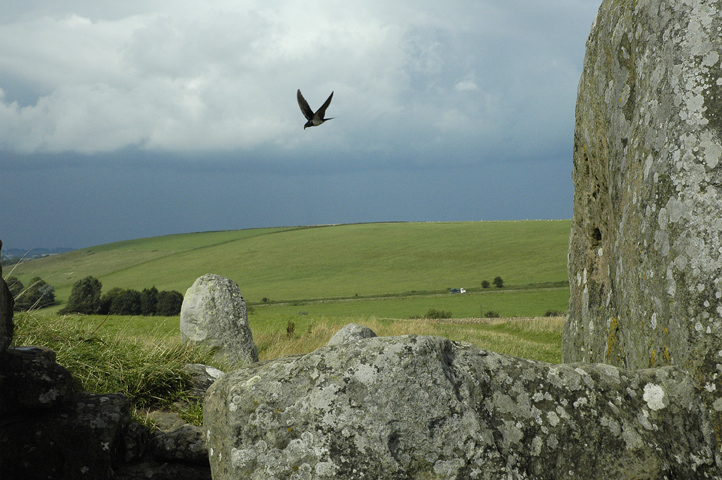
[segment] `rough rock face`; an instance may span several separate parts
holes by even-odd
[[[258,361],[258,352],[248,325],[245,302],[236,283],[219,275],[207,274],[198,278],[187,291],[182,306],[180,320],[181,337],[185,341],[190,341],[215,349],[230,362],[237,365]]]
[[[407,479],[438,478],[454,479],[663,478],[713,478],[717,471],[714,436],[707,411],[688,372],[675,367],[630,371],[603,364],[554,365],[508,357],[437,337],[405,336],[368,339],[335,346],[327,346],[309,354],[247,365],[220,378],[208,391],[203,409],[213,479],[338,479],[381,478]]]
[[[722,34],[722,1],[664,0],[637,2],[604,0],[590,32],[577,100],[573,180],[575,185],[574,214],[569,253],[570,303],[563,338],[563,362],[603,362],[628,368],[679,365],[688,370],[700,388],[720,440],[722,432],[722,228]]]
[[[113,478],[120,480],[194,480],[211,479],[204,429],[188,425],[173,414],[175,422],[166,429],[151,433],[147,426],[130,423],[129,400],[122,394],[96,394],[76,391],[74,379],[67,370],[55,362],[55,351],[42,347],[13,347],[0,354],[0,478],[71,480],[79,479],[102,480]],[[200,395],[209,382],[204,376],[195,388]],[[217,374],[215,370],[204,365],[194,365],[196,370]]]
[[[189,396],[202,401],[208,388],[219,378],[223,376],[224,372],[213,367],[202,364],[186,364],[183,369],[192,375],[192,381],[194,385],[193,389],[189,392]]]
[[[12,340],[14,327],[13,318],[13,311],[14,301],[2,274],[2,267],[0,264],[0,355],[7,350]],[[2,248],[2,241],[0,241],[0,251]]]
[[[55,362],[55,352],[49,349],[41,347],[14,347],[0,355],[0,417],[7,416],[38,409],[50,409],[72,400],[76,392],[74,381],[70,373],[63,367]]]
[[[2,420],[8,421],[0,426],[0,461],[4,478],[19,478],[73,479],[77,478],[100,479],[112,478],[112,466],[120,461],[121,453],[119,449],[123,431],[130,418],[127,397],[118,394],[102,395],[79,392],[72,400],[48,412],[27,411]]]
[[[327,345],[338,345],[368,338],[376,337],[376,334],[370,328],[353,323],[346,325],[332,336]]]

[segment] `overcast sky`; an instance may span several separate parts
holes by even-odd
[[[126,0],[120,2],[33,0],[4,0],[0,6],[0,238],[8,248],[89,246],[121,240],[175,233],[274,226],[387,221],[434,221],[571,218],[574,108],[586,40],[600,0],[471,0],[444,2],[420,0],[380,1]],[[314,111],[335,91],[327,116],[336,119],[308,130],[295,98],[299,87]]]

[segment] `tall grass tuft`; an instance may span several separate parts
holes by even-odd
[[[190,374],[183,370],[183,366],[188,363],[214,364],[209,352],[181,343],[180,338],[175,339],[168,336],[154,337],[135,337],[131,332],[104,334],[96,327],[89,329],[72,316],[55,316],[30,313],[19,313],[15,318],[16,330],[13,341],[14,345],[32,345],[47,346],[57,353],[57,362],[69,370],[82,390],[94,393],[123,393],[128,397],[136,414],[145,409],[158,408],[173,410],[179,409],[175,402],[187,400],[187,393],[192,387]]]

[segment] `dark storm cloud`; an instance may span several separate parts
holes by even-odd
[[[21,243],[34,242],[41,230],[20,220],[53,211],[42,225],[54,225],[53,218],[64,217],[69,230],[79,232],[90,226],[83,240],[58,226],[46,242],[85,245],[118,239],[180,231],[288,224],[386,220],[434,220],[571,216],[570,181],[574,104],[586,37],[599,2],[586,0],[528,1],[398,2],[238,2],[230,0],[171,2],[10,1],[0,11],[0,200],[5,205],[22,192],[33,201],[15,203],[0,222],[0,237]],[[337,119],[305,132],[294,94],[299,87],[313,108],[318,108],[332,90],[336,92],[327,115]],[[507,202],[490,202],[490,190],[507,190]],[[107,221],[101,212],[111,209],[116,222],[96,229]],[[540,176],[549,183],[531,187]]]

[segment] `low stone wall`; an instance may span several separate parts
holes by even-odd
[[[128,399],[122,394],[93,394],[76,390],[73,378],[65,368],[55,362],[55,355],[52,350],[38,347],[17,347],[0,354],[0,477],[11,479],[99,479],[138,480],[151,478],[157,480],[211,480],[204,429],[182,423],[171,424],[160,422],[161,429],[152,432],[147,426],[131,422]]]

